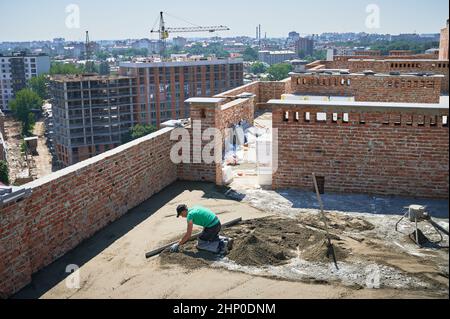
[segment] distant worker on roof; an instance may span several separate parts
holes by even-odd
[[[185,204],[177,206],[177,219],[181,216],[187,219],[187,230],[180,242],[171,246],[170,251],[173,253],[179,252],[180,247],[186,244],[191,238],[194,225],[203,227],[203,230],[198,239],[198,243],[197,248],[215,253],[225,253],[227,249],[231,249],[231,241],[227,238],[218,236],[222,226],[218,217],[210,209],[200,206],[195,206],[189,209]]]

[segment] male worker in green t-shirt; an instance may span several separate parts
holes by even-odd
[[[204,227],[203,232],[199,235],[199,240],[207,242],[215,242],[220,240],[219,233],[221,229],[221,224],[219,218],[210,210],[206,208],[200,206],[196,206],[192,208],[188,209],[187,205],[179,205],[177,208],[177,219],[181,216],[187,219],[187,229],[186,233],[179,243],[172,245],[170,249],[171,252],[178,252],[180,247],[189,241],[192,235],[193,226],[196,225]]]

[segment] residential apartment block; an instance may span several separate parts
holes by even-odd
[[[41,74],[45,73],[49,73],[50,67],[50,57],[46,55],[30,55],[23,52],[20,52],[9,55],[0,55],[0,109],[8,110],[8,103],[12,100],[17,92],[26,87],[28,80]]]
[[[158,126],[165,121],[173,119],[188,118],[190,114],[189,105],[183,102],[191,97],[208,96],[217,94],[242,85],[243,81],[243,59],[188,59],[166,62],[155,62],[151,60],[144,60],[121,63],[119,73],[122,75],[136,77],[137,83],[137,110],[136,115],[139,123],[152,124]]]
[[[314,40],[306,38],[300,38],[296,43],[296,51],[300,58],[303,58],[307,56],[312,56],[314,52]]]
[[[243,60],[210,60],[163,62],[143,62],[121,63],[119,76],[101,76],[94,74],[87,74],[80,76],[54,76],[51,81],[51,92],[53,108],[54,141],[58,159],[65,167],[97,155],[122,144],[123,135],[129,131],[136,124],[151,124],[158,127],[167,120],[190,117],[189,105],[183,101],[191,97],[214,95],[243,85]]]
[[[292,51],[268,51],[264,50],[266,51],[259,51],[258,53],[258,57],[259,61],[272,65],[285,62],[288,61],[298,58],[298,57],[296,53]]]
[[[134,109],[137,90],[135,77],[122,76],[102,76],[86,74],[86,75],[54,76],[51,81],[51,92],[53,108],[54,140],[56,150],[59,161],[66,166],[71,165],[89,158],[120,145],[123,134],[129,131],[129,128],[138,122],[134,113]]]

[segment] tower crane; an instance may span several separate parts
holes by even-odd
[[[151,33],[158,33],[159,37],[160,45],[159,43],[160,54],[162,58],[165,56],[166,50],[166,41],[171,33],[179,33],[200,32],[208,32],[212,33],[218,31],[227,31],[231,29],[226,26],[221,25],[217,26],[197,26],[195,25],[191,27],[166,27],[165,22],[164,16],[165,12],[160,12],[159,21],[159,29],[155,30],[155,28],[151,29]]]
[[[85,72],[88,73],[94,73],[95,71],[95,63],[92,59],[92,44],[90,41],[89,35],[89,31],[86,31],[85,50]]]
[[[85,59],[86,61],[90,60],[91,56],[91,45],[89,37],[89,31],[86,31],[85,48]]]

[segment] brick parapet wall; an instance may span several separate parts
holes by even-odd
[[[288,93],[292,93],[291,88],[291,79],[290,77],[282,81],[269,81],[259,82],[261,81],[254,82],[232,90],[219,94],[213,97],[220,98],[227,98],[226,102],[229,102],[237,98],[238,95],[245,93],[252,93],[255,97],[254,102],[256,108],[264,107],[269,100],[274,99],[280,99],[282,94]]]
[[[273,105],[273,127],[278,130],[278,169],[273,176],[273,188],[298,188],[306,190],[313,190],[312,173],[325,178],[325,188],[327,192],[348,193],[361,193],[439,198],[448,198],[449,184],[449,146],[448,142],[449,136],[448,125],[443,125],[444,116],[448,118],[448,109],[419,109],[381,108],[365,107],[351,108],[347,107],[301,106]],[[316,121],[318,113],[327,113],[327,118],[325,122]],[[286,111],[289,117],[286,121]],[[310,121],[306,120],[308,113]]]
[[[172,183],[177,179],[177,168],[170,158],[170,151],[172,144],[169,139],[171,129],[165,129],[85,161],[23,186],[32,190],[31,195],[18,202],[11,203],[0,207],[0,296],[8,296],[16,292],[31,281],[31,275],[49,264],[107,225],[123,215]]]
[[[410,57],[394,57],[397,59],[391,61],[387,59],[381,60],[374,59],[370,60],[361,59],[361,57],[354,57],[350,60],[346,58],[341,60],[327,61],[319,61],[321,66],[323,65],[322,69],[348,69],[352,74],[369,70],[379,73],[384,73],[388,74],[391,72],[412,73],[429,72],[439,75],[443,75],[441,87],[441,93],[448,94],[449,90],[449,60],[434,60],[422,61],[418,59],[410,59]],[[318,64],[311,64],[312,67]],[[313,69],[311,66],[309,69]]]
[[[449,53],[448,55],[449,47],[449,28],[448,21],[447,19],[447,24],[445,28],[441,29],[440,40],[439,59],[444,60],[448,60],[449,58]]]
[[[381,102],[398,102],[421,103],[440,103],[440,91],[442,78],[436,76],[430,77],[408,76],[371,76],[351,74],[347,75],[306,74],[293,75],[291,83],[293,92],[301,94],[320,95],[353,96],[356,101]]]
[[[244,120],[253,125],[255,109],[254,97],[233,100],[227,103],[221,102],[216,103],[202,102],[191,103],[190,107],[191,111],[191,125],[194,125],[189,129],[190,137],[194,136],[195,123],[201,123],[201,131],[197,134],[202,134],[206,129],[214,127],[220,132],[222,138],[216,141],[216,149],[224,145],[225,139],[228,135],[227,129]],[[205,181],[214,182],[220,186],[222,183],[222,154],[217,154],[216,163],[204,163],[203,159],[198,163],[193,163],[194,153],[201,154],[202,149],[212,141],[210,136],[207,136],[205,141],[204,139],[201,144],[196,140],[197,146],[191,139],[190,146],[190,163],[183,163],[179,165],[178,170],[179,178],[184,180],[193,181]]]
[[[405,54],[403,55],[338,55],[334,56],[334,61],[347,61],[353,59],[366,59],[387,60],[397,59],[418,60],[422,60],[427,59],[438,60],[439,56],[435,54]],[[319,61],[322,62],[329,62],[327,61]]]
[[[262,82],[256,81],[242,86],[222,93],[214,96],[214,97],[219,98],[227,98],[227,102],[228,102],[234,99],[239,95],[245,93],[251,93],[256,96],[259,97],[260,93],[260,83]],[[260,102],[257,97],[256,101],[254,102],[259,103]]]
[[[272,99],[281,99],[282,94],[287,94],[292,93],[291,84],[291,79],[289,76],[289,78],[282,81],[276,82],[261,82],[260,85],[260,101],[263,103],[268,103],[266,102]]]
[[[201,157],[203,148],[210,142],[198,139],[194,134],[200,134],[199,137],[207,129],[215,126],[216,111],[219,106],[219,103],[191,103],[190,107],[191,117],[191,127],[187,128],[190,137],[189,141],[184,140],[183,144],[184,149],[189,148],[189,163],[180,163],[177,168],[179,180],[193,181],[216,182],[217,168],[217,164],[215,163],[206,164]],[[195,133],[192,125],[196,122],[201,123],[201,128],[200,126]],[[185,143],[189,143],[189,145],[184,144]]]

